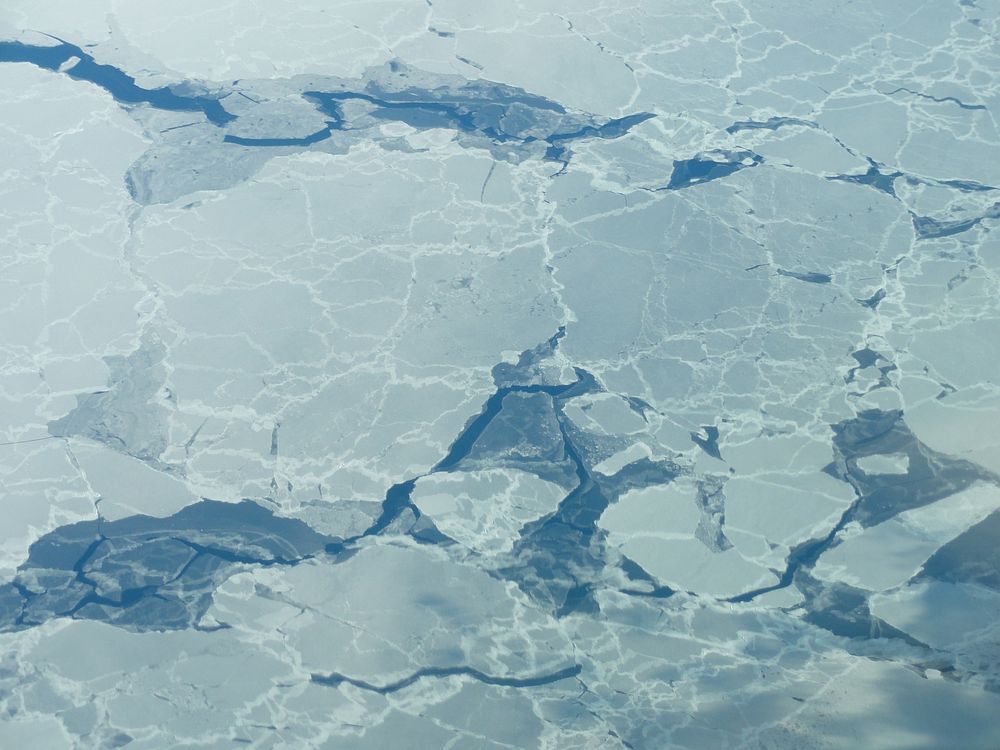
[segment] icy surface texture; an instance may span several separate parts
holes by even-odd
[[[460,0],[3,1],[0,11],[0,490],[0,747],[62,749],[461,750],[996,749],[1000,744],[1000,7],[996,0],[521,2]]]

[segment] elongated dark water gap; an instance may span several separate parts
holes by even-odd
[[[161,87],[147,90],[135,84],[135,79],[114,66],[98,63],[78,46],[59,40],[60,44],[50,46],[32,45],[8,41],[0,41],[0,62],[26,62],[51,71],[58,71],[75,57],[79,60],[63,70],[70,78],[91,82],[109,92],[115,100],[125,104],[147,103],[158,109],[174,111],[200,111],[215,125],[223,125],[237,118],[225,110],[218,98],[208,95],[187,95],[179,92],[183,87]]]
[[[329,687],[336,687],[342,684],[349,684],[362,689],[384,695],[396,692],[410,686],[423,678],[431,677],[436,678],[454,676],[467,676],[487,685],[520,688],[536,687],[575,677],[582,672],[582,665],[575,665],[549,674],[532,677],[519,678],[511,677],[507,678],[492,676],[470,667],[423,668],[403,679],[381,686],[337,673],[326,675],[315,674],[311,675],[312,682]]]

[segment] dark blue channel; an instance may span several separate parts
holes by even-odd
[[[50,71],[58,71],[60,67],[76,56],[80,60],[64,72],[73,79],[91,82],[109,92],[116,101],[126,104],[148,103],[157,109],[175,111],[200,111],[214,124],[220,126],[232,121],[237,118],[225,110],[217,97],[212,96],[178,93],[183,87],[161,87],[154,89],[146,89],[136,85],[135,79],[119,69],[109,65],[99,64],[79,47],[60,40],[60,44],[52,46],[30,45],[18,42],[0,41],[0,62],[16,62],[29,63]]]

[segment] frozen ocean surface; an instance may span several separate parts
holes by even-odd
[[[0,747],[46,750],[803,750],[997,750],[1000,746],[1000,233],[1000,2],[996,0],[752,0],[570,1],[388,0],[148,0],[2,0],[0,33]]]

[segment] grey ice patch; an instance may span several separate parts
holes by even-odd
[[[932,218],[913,215],[912,220],[914,229],[918,237],[922,239],[931,239],[947,237],[967,231],[980,224],[982,220],[980,217],[964,220],[940,221]]]
[[[852,518],[866,527],[877,525],[906,510],[922,507],[966,488],[976,481],[994,479],[990,472],[970,462],[949,457],[931,450],[917,439],[906,425],[901,411],[868,410],[834,426],[834,442],[837,458],[827,471],[854,486],[859,499],[849,512]],[[872,456],[884,456],[901,468],[905,464],[905,470],[882,473],[867,473],[859,464],[862,460],[870,467]]]
[[[132,164],[125,176],[126,187],[134,200],[143,205],[166,203],[193,192],[204,190],[222,190],[238,184],[259,171],[275,154],[247,148],[237,153],[237,147],[223,147],[213,134],[209,137],[207,132],[188,141],[163,140],[153,145]],[[210,132],[208,126],[201,129]]]
[[[561,326],[551,338],[531,349],[526,350],[520,354],[516,363],[499,363],[492,369],[492,376],[495,383],[499,388],[516,386],[537,385],[559,385],[551,380],[551,369],[547,365],[556,351],[561,340],[565,336],[566,328]]]
[[[911,214],[912,221],[915,232],[920,239],[933,239],[947,237],[965,232],[981,224],[985,218],[993,219],[1000,218],[1000,203],[996,203],[984,212],[982,216],[959,220],[939,220],[928,217]]]
[[[930,578],[953,583],[975,583],[1000,591],[1000,511],[996,511],[942,547],[929,558],[918,575],[917,579]]]
[[[925,647],[923,643],[915,639],[872,614],[869,605],[869,592],[841,583],[824,584],[806,573],[799,573],[796,577],[796,586],[806,596],[805,608],[807,612],[805,620],[836,635],[853,639],[893,638],[902,640],[912,646]]]
[[[723,529],[725,522],[725,498],[724,487],[727,477],[715,475],[706,477],[698,482],[698,490],[696,502],[701,513],[701,517],[694,536],[713,552],[720,552],[730,549],[733,545],[726,536]]]
[[[58,437],[82,437],[102,443],[115,450],[159,466],[159,459],[167,445],[167,408],[162,404],[173,396],[163,388],[166,374],[163,362],[166,352],[161,340],[147,336],[136,351],[126,357],[116,356],[104,358],[110,372],[107,390],[77,397],[77,407],[63,417],[48,424],[49,434]]]
[[[623,495],[631,491],[670,483],[682,472],[679,466],[670,460],[656,460],[649,458],[642,458],[627,465],[615,474],[609,477],[598,474],[593,475],[595,480],[601,488],[603,493],[609,498],[609,502],[616,502]]]
[[[573,470],[564,450],[564,441],[552,396],[544,392],[528,393],[515,391],[507,394],[503,399],[500,411],[474,444],[468,455],[459,464],[459,469],[508,467],[519,469],[564,486],[572,485]]]
[[[205,500],[166,518],[134,516],[112,522],[86,521],[59,528],[35,541],[12,583],[0,587],[0,632],[28,628],[58,617],[99,620],[134,631],[183,629],[196,626],[210,605],[215,588],[241,566],[292,565],[326,550],[339,551],[337,541],[316,532],[299,520],[277,517],[250,500],[235,504]]]
[[[505,84],[421,71],[396,60],[367,70],[360,79],[305,75],[284,79],[242,80],[214,86],[224,98],[230,120],[215,123],[152,109],[131,110],[155,142],[130,168],[125,181],[135,201],[144,204],[168,202],[197,190],[222,189],[238,184],[258,171],[271,158],[308,149],[342,155],[359,141],[375,141],[390,149],[407,150],[404,139],[381,132],[387,123],[400,123],[418,131],[441,128],[453,131],[456,142],[462,147],[488,150],[494,159],[517,163],[531,158],[565,163],[570,159],[572,142],[592,138],[611,139],[620,137],[653,115],[640,113],[620,118],[606,118],[568,111],[558,103]]]

